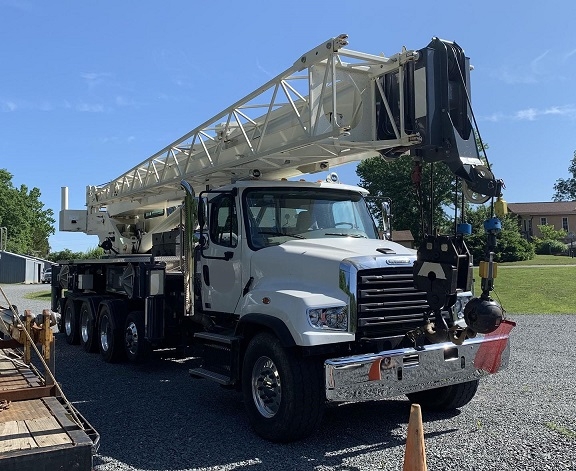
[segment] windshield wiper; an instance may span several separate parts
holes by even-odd
[[[277,236],[284,236],[296,238],[301,239],[305,239],[305,237],[301,235],[295,234],[291,234],[279,232],[271,231],[259,231],[258,234],[268,235]]]
[[[326,233],[323,235],[332,236],[341,236],[345,237],[362,238],[367,238],[364,236],[359,234],[341,233]]]

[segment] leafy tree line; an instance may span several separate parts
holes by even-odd
[[[572,176],[571,178],[563,179],[561,178],[557,180],[553,187],[554,191],[553,200],[556,201],[576,201],[576,151],[574,151],[574,154],[570,164],[568,170]]]
[[[411,157],[400,157],[389,161],[376,157],[361,162],[357,168],[357,173],[360,178],[360,185],[368,190],[372,196],[390,198],[392,202],[392,229],[397,230],[410,230],[415,239],[416,247],[426,234],[430,234],[434,231],[444,234],[454,233],[453,220],[455,205],[462,206],[455,196],[457,192],[455,177],[444,163],[422,164],[419,192],[414,184],[414,165]],[[536,245],[522,238],[515,216],[508,215],[501,218],[502,230],[497,236],[497,245],[495,253],[496,261],[509,261],[528,260],[534,257]],[[473,208],[465,204],[464,221],[472,225],[472,235],[465,237],[465,242],[473,257],[475,263],[485,259],[485,248],[487,237],[484,228],[484,221],[492,216],[489,206],[479,205]],[[381,218],[381,210],[377,203],[368,203],[377,218]],[[429,198],[430,186],[433,186],[433,202]],[[425,224],[420,224],[423,216]]]
[[[7,235],[6,250],[15,253],[42,257],[46,257],[50,250],[48,240],[49,236],[55,232],[53,224],[55,223],[52,209],[45,209],[43,204],[40,200],[41,193],[39,189],[35,187],[30,190],[24,184],[17,188],[13,186],[12,179],[13,175],[5,169],[0,169],[0,227],[6,227]]]
[[[56,262],[63,260],[100,258],[103,254],[103,250],[97,247],[84,252],[74,252],[68,249],[51,253],[48,239],[55,231],[54,226],[55,222],[53,210],[45,208],[40,199],[41,193],[38,188],[29,189],[25,184],[16,189],[12,182],[13,175],[7,169],[0,169],[0,227],[6,227],[6,250],[17,254],[34,256]]]
[[[52,252],[47,255],[47,259],[55,263],[60,261],[67,260],[76,260],[97,259],[101,257],[104,253],[103,248],[97,247],[84,252],[74,252],[69,249],[61,250],[63,251]]]
[[[434,228],[438,228],[443,232],[450,219],[446,211],[446,207],[451,204],[454,188],[453,177],[444,164],[423,165],[421,173],[419,177],[421,182],[421,191],[417,192],[412,178],[418,178],[415,172],[412,159],[407,157],[400,157],[390,161],[375,157],[361,162],[357,168],[357,174],[360,178],[360,186],[369,191],[371,196],[391,199],[392,221],[393,230],[410,230],[416,241],[420,241],[425,233],[431,233],[430,222],[432,219]],[[381,219],[381,209],[377,202],[369,202],[371,212]],[[430,198],[431,175],[433,180],[433,202]],[[422,214],[424,218],[424,229],[421,224]]]

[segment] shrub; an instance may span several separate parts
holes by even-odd
[[[502,231],[497,234],[497,244],[495,251],[494,260],[498,262],[510,262],[528,260],[534,258],[534,246],[520,235],[518,228],[517,220],[512,214],[501,218],[502,226]],[[473,226],[473,233],[465,238],[466,245],[473,256],[475,266],[486,257],[485,250],[486,248],[487,236],[483,225],[485,220],[491,216],[489,208],[481,206],[467,213],[468,220]]]
[[[535,244],[535,250],[536,254],[541,255],[552,255],[564,253],[566,250],[566,245],[558,240],[546,239],[538,239]]]

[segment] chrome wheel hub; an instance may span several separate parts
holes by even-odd
[[[65,320],[64,324],[66,335],[69,336],[72,334],[71,315],[68,313],[66,313],[65,316]]]
[[[268,419],[275,416],[279,409],[281,402],[281,382],[279,373],[277,367],[270,358],[263,356],[258,359],[255,363],[252,372],[252,394],[254,402],[260,414]]]
[[[100,333],[100,340],[101,346],[103,351],[108,351],[109,347],[109,340],[108,336],[110,335],[110,325],[108,319],[104,317],[101,322]]]
[[[126,327],[125,336],[125,344],[128,350],[132,354],[137,354],[139,337],[138,336],[138,331],[134,322],[130,322]]]
[[[89,339],[90,328],[89,327],[89,321],[87,316],[83,314],[81,322],[81,332],[82,342],[87,343]]]

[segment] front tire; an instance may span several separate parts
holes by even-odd
[[[263,438],[275,442],[289,442],[307,437],[317,428],[323,416],[325,397],[322,364],[319,360],[297,357],[294,351],[284,349],[276,337],[268,333],[260,333],[250,341],[244,358],[242,376],[242,387],[245,405],[250,423],[257,434]]]
[[[64,328],[64,332],[66,336],[66,342],[71,345],[75,345],[80,343],[80,334],[78,326],[79,322],[79,316],[76,311],[76,307],[74,302],[72,299],[68,299],[65,304],[62,324]]]
[[[456,384],[439,388],[406,394],[411,403],[419,404],[423,409],[433,411],[445,411],[457,409],[469,403],[473,398],[478,388],[479,380],[475,380],[467,382]]]

